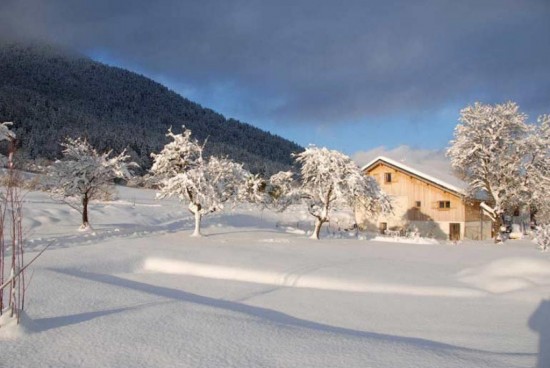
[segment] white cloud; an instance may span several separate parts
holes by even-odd
[[[352,157],[357,164],[362,166],[379,156],[384,156],[403,163],[411,167],[420,166],[429,166],[447,172],[450,170],[450,163],[449,159],[445,157],[445,150],[416,149],[406,145],[401,145],[392,149],[388,149],[383,146],[377,147],[367,151],[359,151],[353,154]]]

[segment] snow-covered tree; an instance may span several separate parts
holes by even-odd
[[[526,122],[527,116],[519,111],[518,105],[512,102],[502,104],[488,105],[478,103],[463,109],[447,154],[450,158],[453,167],[469,185],[469,196],[476,197],[481,193],[489,197],[488,201],[493,207],[494,233],[499,234],[503,214],[512,212],[516,208],[528,206],[533,200],[534,191],[541,185],[541,181],[548,180],[548,143],[535,138],[535,132],[545,129],[542,123],[538,129]]]
[[[132,177],[131,169],[138,166],[132,162],[128,162],[129,157],[124,151],[116,156],[111,157],[112,151],[104,153],[98,153],[84,138],[67,138],[63,144],[63,158],[52,165],[48,173],[48,184],[53,198],[65,202],[82,213],[82,222],[81,229],[89,229],[88,205],[90,201],[105,198],[106,194],[111,193],[115,178],[128,179]]]
[[[300,194],[307,204],[309,213],[316,219],[312,239],[319,239],[319,235],[322,225],[329,220],[331,211],[344,207],[355,209],[359,207],[366,213],[372,213],[387,212],[391,210],[391,204],[387,196],[382,192],[374,179],[363,174],[358,166],[347,156],[337,151],[311,146],[301,153],[295,155],[296,160],[301,166],[301,177]]]
[[[527,154],[525,162],[525,186],[529,189],[522,201],[530,205],[531,209],[536,211],[535,218],[538,224],[550,223],[550,183],[550,115],[544,115],[538,118],[538,124],[533,128],[532,132],[527,140]]]
[[[203,145],[199,144],[197,140],[191,138],[191,131],[184,128],[182,134],[175,134],[169,129],[167,136],[173,140],[167,144],[159,154],[152,154],[154,161],[151,171],[153,179],[158,182],[159,189],[158,198],[176,196],[183,202],[189,203],[188,208],[195,218],[195,228],[192,236],[201,236],[200,227],[202,217],[210,213],[223,209],[225,202],[236,199],[240,191],[244,188],[246,180],[250,175],[240,164],[235,163],[228,159],[212,156],[208,159],[203,158]]]

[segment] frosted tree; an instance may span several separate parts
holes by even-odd
[[[63,144],[63,158],[52,165],[48,173],[48,185],[53,198],[64,202],[82,213],[81,230],[90,228],[88,209],[89,201],[101,199],[112,192],[114,180],[118,178],[129,180],[132,176],[131,169],[138,166],[134,162],[128,162],[129,156],[124,152],[111,157],[112,151],[104,153],[98,153],[84,138],[67,138]]]
[[[515,103],[509,102],[504,104],[488,105],[477,103],[473,106],[469,106],[461,110],[459,122],[454,131],[454,138],[447,152],[453,167],[468,184],[469,196],[475,197],[482,193],[489,197],[489,201],[492,205],[494,234],[499,234],[502,223],[502,215],[522,205],[530,195],[532,188],[532,183],[537,175],[533,170],[540,162],[538,154],[535,154],[531,166],[526,166],[529,151],[529,138],[532,133],[533,127],[526,123],[527,116],[519,111],[519,107]],[[526,177],[527,171],[533,171],[533,179]]]
[[[315,228],[310,238],[319,240],[319,235],[322,225],[329,220],[331,211],[345,207],[356,209],[360,207],[366,213],[390,212],[391,204],[387,196],[382,192],[374,179],[363,174],[358,166],[347,156],[337,151],[311,146],[303,152],[295,155],[296,160],[301,166],[301,177],[300,194],[308,206],[308,211],[315,219]]]
[[[189,203],[188,208],[195,218],[195,228],[192,236],[201,236],[200,228],[202,217],[210,213],[223,209],[226,202],[236,200],[240,191],[244,190],[246,179],[250,174],[239,164],[235,163],[228,159],[212,156],[208,159],[203,158],[203,149],[204,145],[200,145],[197,140],[191,138],[191,131],[184,128],[182,134],[175,134],[169,129],[167,136],[173,140],[167,144],[159,154],[152,154],[154,161],[151,171],[153,180],[157,181],[159,188],[158,198],[177,197],[180,201]]]
[[[537,125],[532,128],[532,132],[527,140],[527,152],[523,170],[525,175],[524,184],[527,189],[523,201],[530,206],[535,213],[535,217],[538,224],[550,223],[550,194],[550,115],[544,115],[539,117]]]

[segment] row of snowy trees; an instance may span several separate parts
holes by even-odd
[[[494,223],[494,233],[499,234],[504,215],[511,215],[518,209],[533,212],[540,226],[550,222],[550,151],[550,115],[539,116],[537,123],[528,123],[526,114],[521,112],[517,104],[509,102],[503,104],[489,105],[478,103],[461,110],[459,123],[455,129],[454,138],[447,152],[453,167],[468,184],[470,196],[474,198],[484,198],[492,209],[488,212]]]
[[[203,158],[203,145],[191,137],[191,131],[185,129],[181,134],[175,134],[170,130],[167,135],[172,139],[159,154],[153,154],[154,162],[151,171],[153,179],[159,184],[159,198],[174,196],[185,202],[189,203],[188,207],[195,217],[195,225],[194,236],[200,236],[200,224],[202,216],[223,208],[223,204],[228,201],[247,201],[278,210],[283,210],[292,204],[303,202],[307,204],[308,211],[316,220],[312,238],[318,239],[322,224],[329,220],[330,212],[345,206],[353,208],[360,206],[368,213],[387,211],[391,208],[390,202],[372,178],[364,176],[359,167],[348,157],[336,151],[332,151],[325,148],[309,147],[303,152],[295,155],[296,161],[301,164],[300,181],[295,181],[293,172],[279,172],[267,179],[252,175],[239,164],[233,162],[228,159],[212,156],[207,160]]]
[[[200,224],[203,216],[222,209],[226,202],[248,201],[281,211],[292,204],[304,203],[316,221],[312,237],[317,239],[322,225],[329,220],[330,212],[345,207],[358,208],[372,214],[389,211],[392,205],[373,179],[365,176],[348,156],[324,148],[310,147],[293,157],[300,168],[300,173],[280,172],[267,179],[252,175],[241,166],[226,158],[213,156],[207,158],[203,155],[205,143],[201,144],[190,136],[192,131],[185,129],[178,135],[169,130],[167,136],[171,140],[158,154],[152,154],[153,162],[149,179],[159,190],[159,197],[177,197],[188,205],[195,218],[194,236],[200,235]],[[495,235],[499,233],[503,215],[512,213],[519,208],[536,212],[539,222],[549,221],[550,213],[550,202],[547,194],[550,188],[550,116],[541,116],[536,124],[528,124],[526,115],[520,112],[517,104],[509,102],[501,105],[484,105],[479,103],[461,110],[460,124],[455,128],[455,137],[448,152],[453,167],[469,185],[470,196],[475,198],[484,197],[491,208],[489,214],[494,222]],[[88,201],[102,198],[109,194],[111,184],[115,178],[129,179],[136,164],[128,162],[129,156],[124,153],[113,157],[111,152],[99,154],[85,139],[67,139],[63,146],[63,159],[55,163],[48,172],[53,196],[65,201],[82,212],[82,227],[88,227]]]
[[[312,238],[318,239],[322,225],[329,220],[331,212],[346,207],[354,209],[361,207],[362,211],[372,214],[392,210],[389,198],[381,191],[374,179],[365,176],[354,162],[342,153],[324,148],[310,147],[303,152],[295,155],[295,160],[301,167],[299,175],[289,172],[279,172],[267,179],[254,175],[244,169],[243,165],[222,157],[211,156],[206,159],[203,154],[205,143],[201,144],[191,136],[192,132],[184,127],[182,133],[176,134],[169,130],[167,135],[171,141],[165,145],[161,152],[152,154],[153,163],[148,180],[158,189],[158,198],[176,197],[186,205],[195,218],[194,236],[200,236],[201,219],[204,215],[223,209],[226,202],[249,202],[280,211],[285,210],[290,204],[305,203],[309,213],[316,219]],[[109,189],[115,178],[128,179],[132,178],[131,169],[137,165],[128,161],[129,157],[124,152],[111,158],[111,152],[100,154],[84,139],[67,139],[63,146],[63,159],[56,162],[49,170],[50,190],[56,198],[64,201],[82,212],[82,229],[89,227],[88,205],[91,200],[103,198]]]

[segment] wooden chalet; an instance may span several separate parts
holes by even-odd
[[[491,237],[491,221],[483,215],[480,206],[480,201],[467,199],[466,194],[459,181],[455,178],[450,182],[451,175],[441,173],[440,177],[435,173],[427,174],[419,170],[392,159],[380,156],[363,167],[364,173],[373,177],[378,183],[383,191],[391,197],[394,209],[393,214],[369,217],[359,212],[356,214],[358,226],[371,231],[378,231],[382,233],[405,233],[409,231],[417,231],[423,236],[452,240],[471,239],[487,239]]]

